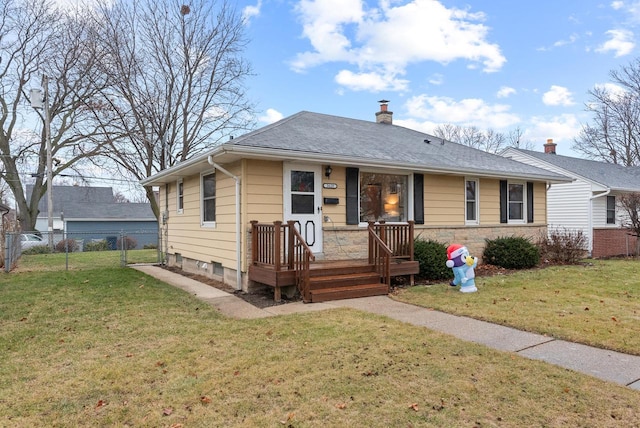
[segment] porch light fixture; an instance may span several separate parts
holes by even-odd
[[[328,178],[330,178],[331,172],[332,174],[332,169],[330,165],[327,165],[325,169],[325,176]]]

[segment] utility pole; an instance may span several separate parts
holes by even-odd
[[[50,128],[49,95],[48,86],[49,80],[46,74],[43,77],[42,83],[44,91],[44,105],[45,127],[46,148],[47,162],[46,166],[47,172],[47,186],[48,230],[48,244],[50,251],[53,251],[53,194],[52,181],[53,177],[52,164],[51,129]]]
[[[50,127],[49,95],[48,91],[49,77],[44,73],[42,80],[42,84],[44,91],[44,96],[39,89],[31,89],[31,106],[36,109],[42,108],[44,113],[45,125],[46,155],[46,169],[47,191],[48,226],[48,245],[50,250],[53,251],[53,196],[52,181],[53,177],[52,162],[51,132]]]

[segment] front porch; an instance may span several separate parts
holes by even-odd
[[[419,273],[419,264],[413,257],[413,247],[414,226],[413,222],[402,224],[369,223],[367,230],[362,232],[368,234],[368,255],[367,259],[317,260],[298,232],[293,221],[285,224],[279,221],[269,224],[262,224],[252,220],[252,253],[249,269],[249,280],[274,287],[274,297],[277,302],[281,299],[281,287],[296,286],[305,302],[316,302],[388,294],[392,277],[409,275],[413,284],[413,275]]]

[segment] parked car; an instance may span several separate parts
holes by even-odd
[[[40,236],[33,234],[20,234],[21,242],[21,246],[22,250],[28,249],[37,246],[47,245],[44,241]]]

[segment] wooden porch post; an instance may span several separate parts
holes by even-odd
[[[252,253],[251,259],[251,263],[254,264],[257,262],[258,246],[258,238],[257,227],[258,221],[254,220],[252,220],[251,222],[250,220],[251,226],[251,255]]]
[[[291,232],[295,226],[295,221],[289,220],[287,223],[288,230],[287,241],[287,249],[288,263],[289,269],[293,269],[294,267],[295,252],[294,247],[294,236]]]
[[[281,264],[282,260],[280,255],[281,249],[281,229],[282,221],[274,221],[274,256],[275,271],[278,272],[281,270]]]
[[[410,261],[414,261],[414,227],[415,223],[413,220],[409,221],[408,220],[409,226],[409,232],[408,241],[409,249]],[[410,274],[410,284],[411,286],[415,285],[414,274]]]

